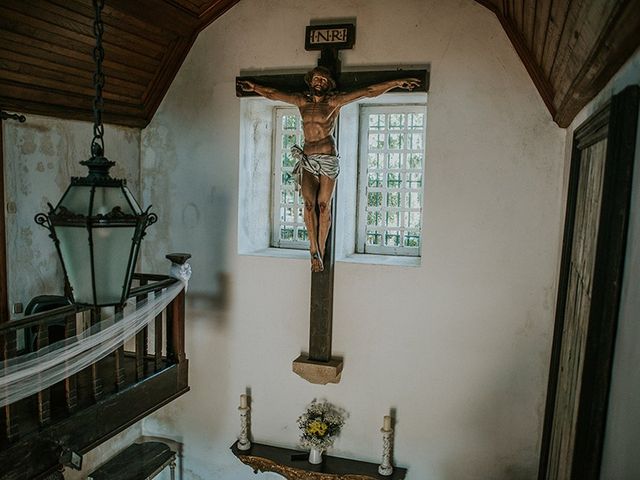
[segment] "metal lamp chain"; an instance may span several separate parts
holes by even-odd
[[[102,93],[104,87],[105,79],[103,70],[104,50],[102,44],[102,38],[104,31],[104,25],[101,18],[101,13],[104,6],[104,0],[93,0],[93,4],[95,13],[94,22],[94,32],[96,43],[93,52],[93,56],[95,63],[95,71],[93,75],[93,81],[95,89],[95,96],[93,103],[94,124],[93,129],[94,136],[91,145],[92,156],[104,156],[104,143],[103,139],[104,129],[102,117],[104,103]]]

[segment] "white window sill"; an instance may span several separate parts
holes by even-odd
[[[249,252],[243,252],[239,255],[257,256],[277,258],[304,259],[305,260],[310,258],[309,250],[304,250],[281,248],[268,247],[263,249]]]
[[[386,255],[364,254],[354,254],[356,253],[337,259],[337,263],[346,263],[393,266],[404,267],[417,267],[421,266],[421,257],[413,256],[400,256]],[[308,250],[304,250],[281,248],[268,247],[260,250],[240,253],[239,255],[268,257],[275,258],[284,258],[300,260],[305,260],[309,259],[309,254]]]
[[[409,267],[419,267],[421,264],[421,257],[415,256],[401,256],[385,255],[363,254],[355,254],[355,253],[336,260],[339,262],[361,264],[384,265],[390,266]]]

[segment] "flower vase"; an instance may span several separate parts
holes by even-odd
[[[318,447],[312,446],[310,450],[309,457],[309,463],[316,465],[322,463],[322,449]]]

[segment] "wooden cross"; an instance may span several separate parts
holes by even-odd
[[[343,365],[342,358],[332,357],[332,328],[335,251],[335,229],[331,227],[327,241],[324,259],[324,271],[312,273],[310,311],[309,352],[301,354],[293,363],[293,371],[312,383],[339,383]],[[339,91],[348,91],[387,81],[410,77],[421,79],[421,84],[415,91],[427,91],[429,78],[427,69],[413,70],[399,70],[341,72],[341,63],[339,57],[339,50],[352,48],[355,43],[355,25],[349,24],[309,26],[306,31],[305,50],[321,50],[318,66],[326,67],[331,71]],[[304,79],[305,73],[295,74],[265,75],[248,75],[236,77],[236,82],[249,81],[285,92],[302,92],[308,89]],[[256,92],[247,92],[238,87],[236,92],[238,97],[256,96]],[[331,206],[331,218],[335,220],[336,190]],[[407,92],[398,88],[397,92]]]

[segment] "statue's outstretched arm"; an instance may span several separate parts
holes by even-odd
[[[249,80],[238,80],[238,85],[242,91],[249,92],[254,92],[261,96],[272,100],[283,101],[283,102],[298,106],[302,103],[302,95],[298,93],[292,93],[284,92],[274,88],[261,85]]]
[[[403,78],[401,79],[393,80],[382,82],[348,92],[336,95],[336,100],[340,106],[347,104],[362,98],[372,97],[376,97],[395,88],[400,88],[411,91],[420,85],[421,81],[417,78]]]

